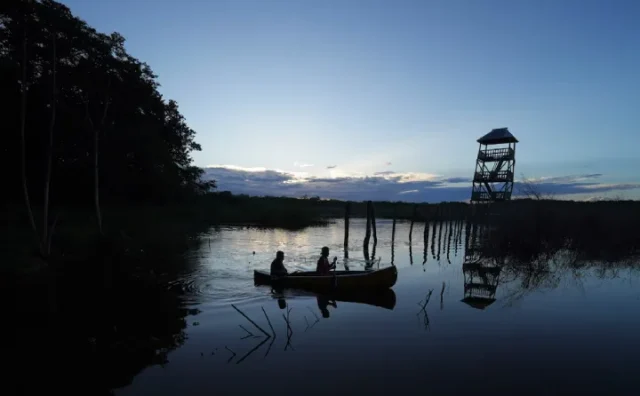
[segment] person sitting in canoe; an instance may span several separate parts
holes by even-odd
[[[316,271],[318,275],[328,275],[331,269],[334,269],[336,266],[337,257],[334,257],[332,265],[328,260],[329,252],[329,248],[325,246],[321,251],[321,256],[318,261]]]
[[[271,266],[270,273],[272,277],[280,277],[287,276],[288,272],[283,263],[284,257],[284,252],[278,251],[276,255],[276,258],[272,261]]]

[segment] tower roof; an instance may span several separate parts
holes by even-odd
[[[496,128],[487,134],[477,140],[478,143],[483,144],[497,144],[512,143],[516,143],[519,141],[509,132],[508,128]]]

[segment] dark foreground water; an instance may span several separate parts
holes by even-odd
[[[291,331],[283,316],[287,314],[269,288],[253,286],[252,270],[267,268],[276,250],[285,250],[288,269],[313,269],[320,247],[327,244],[342,261],[343,226],[340,222],[327,228],[313,228],[301,232],[265,231],[233,228],[213,231],[189,257],[189,267],[174,283],[192,310],[181,345],[168,354],[165,363],[148,367],[133,379],[131,384],[116,390],[117,395],[192,395],[274,393],[291,394],[456,394],[467,392],[514,394],[635,394],[640,347],[640,292],[638,276],[632,265],[607,265],[592,262],[580,269],[565,265],[571,254],[553,256],[551,264],[516,270],[503,269],[498,276],[477,277],[473,280],[463,271],[465,235],[456,225],[431,226],[424,251],[424,224],[415,224],[411,249],[409,243],[409,223],[398,223],[392,259],[400,272],[394,291],[371,303],[338,301],[335,308],[312,295],[286,293]],[[390,265],[392,257],[391,222],[379,221],[376,257],[381,257],[380,266]],[[363,222],[353,221],[351,231],[350,269],[362,269]],[[271,333],[263,308],[273,325],[277,337],[267,338],[230,305],[237,306],[261,327]],[[431,289],[432,294],[426,307],[423,302]]]

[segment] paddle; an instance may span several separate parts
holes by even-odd
[[[337,258],[338,257],[334,257],[333,263],[334,269],[333,267],[334,281],[334,289],[337,288],[337,276],[336,272],[337,264],[336,266]]]

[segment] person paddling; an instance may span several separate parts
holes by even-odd
[[[334,269],[336,266],[337,257],[334,257],[333,261],[330,265],[328,258],[329,254],[329,248],[325,246],[321,251],[321,256],[318,261],[316,271],[318,275],[328,275],[331,269]]]

